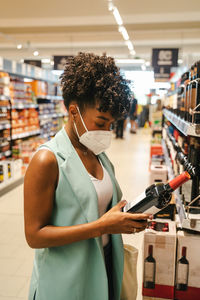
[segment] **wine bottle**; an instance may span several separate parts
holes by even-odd
[[[179,290],[183,290],[183,291],[187,290],[188,284],[189,265],[189,263],[187,259],[186,258],[186,247],[182,247],[182,257],[178,260],[177,265],[176,282],[176,289]]]
[[[146,213],[154,215],[155,214],[168,205],[171,199],[172,193],[172,192],[183,184],[191,178],[191,177],[188,172],[183,172],[183,173],[176,177],[172,180],[166,184],[162,183],[154,184],[148,187],[145,191],[145,192],[132,201],[127,203],[123,209],[124,212],[137,213]]]
[[[148,255],[144,261],[144,288],[154,289],[155,287],[155,276],[156,266],[156,262],[153,256],[153,246],[151,245],[149,245],[148,250]]]

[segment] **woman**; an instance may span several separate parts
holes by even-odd
[[[77,56],[70,58],[66,65],[61,79],[64,102],[69,114],[69,119],[66,125],[52,140],[41,146],[34,156],[27,170],[24,185],[25,234],[29,246],[36,249],[34,265],[29,295],[29,300],[119,300],[123,271],[123,246],[120,234],[138,232],[146,227],[148,215],[123,213],[121,208],[126,204],[126,200],[120,202],[122,194],[115,178],[112,165],[104,152],[109,147],[111,139],[111,133],[110,128],[113,121],[129,108],[130,91],[126,82],[121,76],[112,58],[90,54],[79,53]]]

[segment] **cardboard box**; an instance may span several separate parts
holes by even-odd
[[[176,247],[176,225],[174,221],[160,219],[156,219],[155,222],[164,223],[168,223],[168,230],[167,232],[151,230],[146,230],[144,234],[143,263],[143,296],[150,297],[149,299],[153,300],[155,298],[174,299],[174,291],[175,269]]]
[[[152,165],[151,163],[150,170],[150,185],[155,183],[162,182],[166,182],[167,180],[168,173],[167,166],[165,165]]]
[[[188,299],[196,300],[200,300],[200,257],[199,259],[200,251],[200,235],[188,233],[183,231],[178,231],[177,236],[177,252],[176,269],[175,292],[175,299],[180,300],[190,300]]]

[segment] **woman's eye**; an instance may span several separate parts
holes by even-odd
[[[100,124],[96,123],[97,127],[102,128],[106,125],[104,124]]]

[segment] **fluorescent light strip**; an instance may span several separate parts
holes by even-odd
[[[123,23],[122,19],[117,8],[118,7],[114,7],[112,11],[113,14],[118,25],[122,25]]]
[[[123,26],[119,26],[118,31],[119,29],[119,31],[122,35],[125,41],[129,40],[129,36],[127,31],[125,27]]]
[[[119,26],[118,30],[122,35],[125,41],[126,45],[127,45],[131,55],[135,55],[136,53],[133,46],[132,42],[129,40],[129,36],[127,31],[125,27],[121,25],[123,25],[123,21],[117,8],[113,3],[112,0],[108,0],[108,10],[112,12],[116,21]]]
[[[128,41],[125,41],[125,43],[130,51],[134,50],[134,48],[132,43],[129,39]]]

